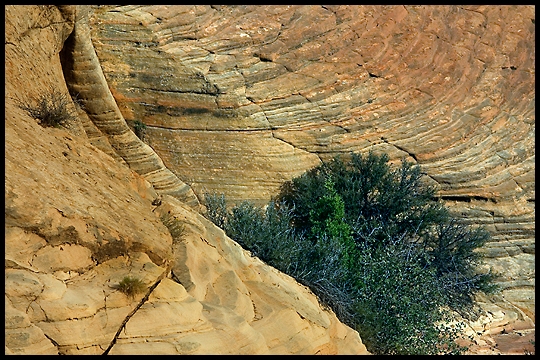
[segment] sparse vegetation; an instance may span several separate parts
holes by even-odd
[[[70,105],[76,100],[73,100],[66,94],[54,88],[50,88],[49,92],[40,96],[32,102],[34,104],[27,104],[18,99],[14,99],[17,105],[31,117],[38,120],[39,125],[46,127],[54,127],[58,128],[67,126],[70,122],[76,120],[77,116],[75,110],[71,110]]]
[[[145,291],[147,287],[141,280],[135,277],[126,276],[122,280],[116,287],[116,288],[130,298],[132,298],[136,295]]]
[[[140,139],[144,141],[146,136],[146,133],[147,125],[141,121],[137,120],[135,120],[133,124],[135,134]]]
[[[228,216],[227,206],[225,197],[223,194],[219,195],[214,193],[213,194],[207,193],[205,195],[206,211],[205,216],[220,228],[224,228],[225,222]]]
[[[482,258],[477,249],[487,241],[489,234],[481,227],[473,229],[459,222],[441,202],[435,199],[436,189],[423,181],[420,168],[403,160],[399,167],[389,166],[387,155],[352,154],[347,162],[337,158],[323,164],[284,184],[279,194],[263,209],[245,201],[228,209],[224,195],[205,194],[206,216],[225,230],[227,234],[254,255],[311,288],[323,305],[331,307],[341,321],[357,330],[369,351],[376,354],[459,354],[467,350],[456,343],[465,325],[459,321],[459,316],[471,318],[477,315],[473,296],[479,292],[491,293],[497,289],[492,283],[493,275],[477,273]]]

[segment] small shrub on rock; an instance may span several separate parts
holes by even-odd
[[[147,287],[140,279],[133,277],[127,276],[122,279],[122,281],[115,287],[120,291],[132,299],[136,295],[145,291]]]
[[[146,133],[147,125],[144,123],[138,120],[137,120],[133,122],[134,131],[135,133],[138,138],[144,141],[146,137]]]
[[[70,122],[76,120],[77,116],[74,110],[70,110],[70,106],[74,100],[64,93],[52,87],[49,92],[40,96],[32,102],[34,104],[27,104],[17,99],[15,99],[18,106],[33,118],[38,120],[39,125],[43,127],[65,127]]]

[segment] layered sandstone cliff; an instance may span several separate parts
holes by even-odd
[[[195,211],[204,191],[224,192],[233,201],[248,199],[262,204],[275,194],[280,184],[339,152],[376,150],[388,152],[394,161],[402,157],[421,164],[431,179],[441,186],[440,196],[470,223],[486,225],[494,237],[485,249],[490,267],[501,274],[502,294],[482,301],[488,313],[471,327],[476,335],[514,336],[505,349],[491,338],[477,339],[477,352],[520,352],[527,343],[523,341],[534,327],[534,7],[522,6],[459,7],[455,6],[100,6],[90,7],[6,6],[6,353],[367,353],[357,334],[339,322],[332,313],[321,309],[311,292],[250,256]],[[12,103],[11,97],[29,101],[52,86],[81,97],[80,122],[65,130],[40,127]],[[148,292],[130,300],[113,288],[124,275],[139,275],[148,286]],[[128,129],[136,120],[147,124],[146,144]],[[159,193],[164,198],[159,208],[150,204]],[[175,224],[185,224],[185,232],[178,232]]]
[[[207,192],[225,193],[232,201],[250,200],[263,204],[276,193],[280,184],[330,157],[352,151],[385,151],[396,161],[404,157],[421,165],[431,180],[440,186],[439,196],[468,223],[485,225],[493,237],[484,249],[490,267],[501,275],[499,282],[503,289],[492,312],[503,318],[488,320],[494,324],[517,322],[528,328],[534,323],[535,193],[534,189],[535,69],[535,13],[531,6],[124,6],[96,8],[92,18],[92,38],[108,83],[127,122],[142,121],[148,125],[148,142],[168,167],[200,195]],[[505,326],[495,325],[493,331],[501,331]]]
[[[367,354],[358,333],[341,323],[331,311],[322,308],[313,294],[295,281],[251,256],[195,210],[197,199],[190,195],[191,190],[167,170],[157,155],[130,131],[109,94],[96,60],[92,58],[91,43],[85,36],[85,23],[78,23],[80,13],[74,8],[59,9],[53,6],[6,6],[6,93],[5,284],[5,354]],[[86,114],[67,129],[43,128],[18,107],[14,99],[28,103],[53,88],[67,94],[69,88],[78,92]],[[127,276],[139,278],[145,285],[144,291],[131,298],[118,290],[118,284]],[[66,84],[62,70],[71,69]],[[152,204],[159,194],[161,202]],[[165,176],[153,176],[160,171]]]

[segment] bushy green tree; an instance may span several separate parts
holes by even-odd
[[[404,160],[399,168],[390,168],[387,154],[379,155],[370,152],[367,156],[353,153],[348,164],[339,157],[323,164],[284,184],[278,198],[294,210],[295,225],[299,228],[309,227],[309,214],[316,205],[327,177],[331,174],[336,190],[343,199],[345,206],[346,220],[353,230],[356,242],[369,242],[373,245],[383,246],[397,234],[410,233],[421,235],[434,223],[443,223],[448,217],[448,212],[442,203],[433,200],[436,189],[421,181],[422,174],[419,168]]]
[[[477,268],[481,260],[480,253],[474,250],[482,246],[489,238],[489,234],[481,227],[474,229],[456,221],[442,202],[435,200],[436,188],[423,181],[423,175],[420,167],[403,160],[401,166],[391,167],[387,154],[378,155],[371,152],[366,155],[351,153],[349,162],[344,162],[339,156],[323,164],[284,184],[277,199],[293,210],[293,222],[298,229],[310,228],[309,215],[317,205],[328,176],[332,176],[337,193],[342,197],[345,207],[345,218],[351,229],[355,243],[372,251],[380,247],[385,248],[396,241],[417,244],[428,256],[426,263],[436,267],[439,279],[445,279],[443,286],[449,303],[464,316],[471,310],[473,294],[479,291],[491,292],[494,288],[490,285],[493,277],[489,274],[477,274]]]
[[[312,289],[322,302],[332,308],[343,322],[357,329],[371,352],[378,354],[424,354],[459,353],[465,349],[455,344],[463,324],[456,321],[455,312],[472,317],[474,305],[474,295],[480,291],[489,292],[494,290],[492,274],[478,274],[477,269],[482,260],[478,249],[488,240],[488,233],[480,227],[473,229],[457,221],[443,204],[435,198],[436,188],[425,184],[420,168],[406,161],[395,167],[389,165],[387,156],[371,153],[364,155],[352,153],[348,162],[337,157],[284,184],[279,194],[263,211],[248,203],[243,203],[226,210],[216,211],[211,205],[208,213],[218,220],[229,236],[273,266],[289,274]]]

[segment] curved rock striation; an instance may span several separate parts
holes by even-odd
[[[394,161],[404,157],[423,166],[429,178],[440,186],[439,196],[468,223],[485,225],[494,236],[484,249],[489,267],[501,275],[502,294],[481,300],[488,313],[470,326],[479,353],[519,353],[523,344],[514,337],[534,338],[535,300],[534,90],[535,50],[534,6],[96,6],[92,7],[6,6],[6,109],[6,216],[6,354],[60,353],[64,354],[133,353],[367,353],[357,333],[337,321],[334,314],[321,309],[310,291],[252,257],[185,204],[197,205],[204,192],[224,192],[232,201],[250,200],[263,204],[276,193],[281,183],[334,156],[352,151],[386,151]],[[13,99],[27,101],[54,87],[67,94],[67,90],[81,99],[80,121],[68,130],[40,127],[17,107]],[[131,299],[114,288],[126,274],[142,278],[148,290]],[[147,124],[147,144],[139,140],[128,127],[137,120]],[[160,206],[151,205],[159,192],[164,195]]]
[[[116,121],[94,112],[93,91],[82,89],[82,81],[71,84],[79,85],[90,115],[67,128],[42,127],[17,106],[16,98],[25,103],[53,88],[68,95],[60,60],[62,45],[76,26],[70,13],[53,6],[6,6],[5,201],[5,354],[12,354],[334,354],[368,354],[357,332],[339,322],[334,313],[323,308],[313,294],[294,280],[253,257],[197,212],[188,201],[181,201],[175,195],[159,194],[148,180],[106,153],[123,143],[107,132],[109,128],[124,130]],[[142,292],[129,295],[120,291],[119,285],[127,276],[138,278],[144,285]],[[102,85],[93,88],[106,99]],[[102,147],[93,145],[101,135]],[[112,148],[102,145],[111,138]]]
[[[111,154],[110,147],[115,150],[112,153],[126,162],[131,168],[151,182],[156,190],[161,193],[173,195],[195,206],[199,205],[198,200],[189,186],[184,183],[166,167],[154,150],[138,138],[126,123],[115,102],[105,80],[90,37],[90,30],[88,24],[88,7],[60,6],[62,13],[73,19],[74,25],[73,31],[66,41],[61,53],[62,65],[66,82],[71,93],[78,98],[82,106],[82,116],[90,119],[91,123],[86,122],[86,126],[92,138],[99,137],[92,133],[96,130],[105,136],[105,151]]]
[[[394,161],[404,157],[421,165],[430,179],[440,187],[439,196],[468,223],[485,225],[493,237],[484,249],[491,268],[501,275],[502,295],[510,304],[497,300],[506,315],[528,324],[534,323],[535,195],[534,187],[535,133],[535,15],[533,6],[157,6],[95,6],[91,21],[91,35],[104,75],[126,121],[143,121],[148,127],[148,141],[169,168],[201,195],[205,192],[225,193],[232,201],[250,200],[262,204],[276,193],[281,183],[335,155],[373,150],[387,152]]]

